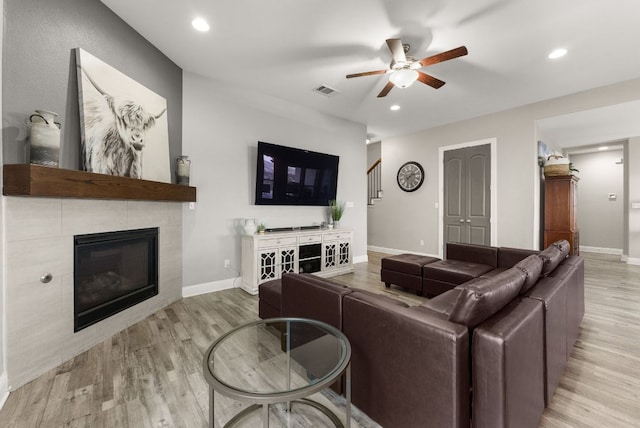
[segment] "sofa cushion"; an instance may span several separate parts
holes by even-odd
[[[505,247],[498,247],[498,268],[511,268],[516,264],[529,256],[533,254],[538,254],[540,251],[524,249]]]
[[[494,269],[484,273],[479,277],[481,278],[490,278],[500,274],[501,273],[507,270],[507,268],[496,268]]]
[[[402,254],[381,258],[381,268],[400,272],[421,277],[422,275],[422,266],[439,260],[438,258],[406,253],[408,254]]]
[[[452,259],[448,259],[428,264],[423,267],[423,278],[428,278],[453,284],[461,284],[479,276],[493,269],[494,266],[457,260]]]
[[[457,243],[448,242],[446,245],[446,258],[461,261],[469,262],[491,266],[493,268],[497,267],[498,253],[498,248],[489,246]]]
[[[568,256],[569,253],[571,249],[570,247],[570,243],[566,240],[561,240],[554,242],[552,245],[556,246],[559,250],[560,249],[564,256],[564,257]]]
[[[519,262],[514,265],[514,268],[521,270],[526,276],[526,279],[520,291],[520,295],[521,294],[529,290],[538,280],[542,271],[543,265],[543,261],[539,256],[535,255],[531,255]]]
[[[539,255],[542,259],[543,262],[542,275],[544,277],[548,276],[567,256],[568,252],[567,247],[568,241],[566,245],[559,240],[558,242],[551,244],[546,249],[539,253]]]
[[[353,292],[351,293],[353,297],[372,305],[387,308],[397,309],[399,307],[408,307],[409,305],[399,300],[383,295],[371,292],[370,291],[356,288],[352,288]]]
[[[421,308],[426,308],[436,313],[440,314],[445,315],[447,320],[454,307],[461,292],[463,288],[454,288],[431,299],[418,306]]]
[[[517,296],[526,278],[524,273],[518,269],[510,269],[494,277],[490,278],[479,278],[465,285],[460,294],[450,315],[449,320],[456,323],[465,325],[470,328],[473,328],[487,319],[499,311]]]

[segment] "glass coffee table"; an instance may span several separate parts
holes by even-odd
[[[311,406],[326,415],[336,427],[350,427],[351,415],[350,367],[351,347],[345,335],[334,327],[320,321],[298,318],[272,318],[249,323],[236,328],[218,338],[205,353],[203,364],[204,376],[210,387],[209,427],[214,427],[214,396],[216,392],[235,400],[246,402],[249,406],[232,417],[223,427],[231,427],[256,410],[262,409],[262,427],[269,427],[269,404],[284,403],[285,410],[290,412],[294,404]],[[341,381],[343,372],[345,374],[343,387],[346,400],[346,420],[345,424],[326,406],[307,397]]]

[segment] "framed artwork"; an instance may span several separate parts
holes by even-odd
[[[96,173],[129,177],[171,183],[167,111],[167,103],[165,99],[79,47],[76,51],[76,59],[78,79],[82,154],[81,164],[84,170]]]

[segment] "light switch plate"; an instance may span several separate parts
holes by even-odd
[[[640,202],[632,202],[631,204],[631,208],[636,209],[640,209]]]

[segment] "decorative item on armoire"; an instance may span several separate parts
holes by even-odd
[[[188,158],[188,156],[182,155],[177,157],[176,162],[176,180],[177,184],[182,185],[189,185],[190,173],[190,166],[191,162]]]
[[[560,155],[549,155],[544,165],[544,176],[562,176],[569,175],[570,171],[570,160]]]
[[[58,113],[42,110],[37,110],[29,117],[30,137],[30,163],[46,166],[55,167],[59,167],[60,137],[60,123],[55,122]]]

